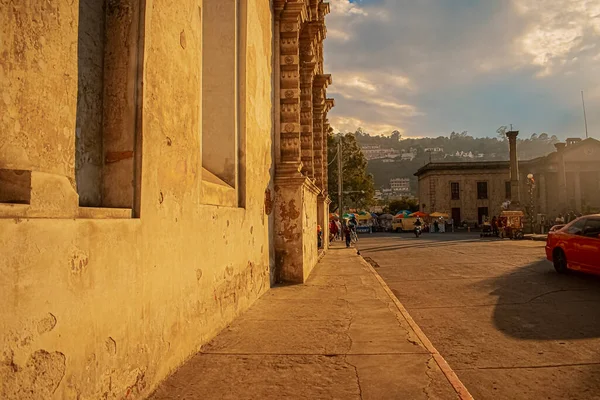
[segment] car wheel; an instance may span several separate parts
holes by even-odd
[[[567,261],[564,251],[561,249],[556,249],[555,251],[554,249],[553,259],[554,267],[557,272],[562,274],[568,272]]]

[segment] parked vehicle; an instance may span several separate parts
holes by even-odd
[[[564,273],[570,270],[577,270],[596,273],[600,273],[600,214],[581,217],[562,227],[555,227],[549,232],[546,244],[546,255],[548,260],[552,261],[557,272]]]

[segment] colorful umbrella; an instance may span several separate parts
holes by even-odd
[[[449,215],[447,213],[435,212],[431,214],[430,213],[430,217],[435,218],[441,218],[448,219],[449,217]]]
[[[339,215],[335,213],[330,213],[329,216],[330,219],[339,219]]]
[[[413,213],[408,216],[411,217],[419,217],[423,218],[428,216],[429,215],[423,212],[418,211],[418,212]]]

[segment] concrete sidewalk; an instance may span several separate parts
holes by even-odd
[[[298,399],[453,399],[470,397],[458,379],[375,272],[353,249],[335,247],[323,258],[305,285],[278,287],[271,289],[246,312],[164,382],[149,399]]]

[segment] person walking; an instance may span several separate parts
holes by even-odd
[[[493,216],[491,223],[492,227],[492,231],[494,236],[499,236],[498,221],[499,220],[495,217],[497,216]]]
[[[331,242],[336,238],[338,234],[338,230],[336,222],[333,218],[330,222],[329,227],[330,231],[329,240]]]
[[[344,234],[345,238],[346,248],[348,248],[350,247],[351,239],[351,230],[347,223],[346,225],[345,223],[344,230]]]

